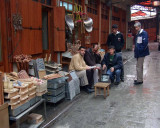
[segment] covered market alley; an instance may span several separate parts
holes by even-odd
[[[160,105],[159,101],[160,97],[160,80],[159,78],[160,72],[160,1],[158,0],[0,0],[0,128],[87,128],[160,128],[160,113],[159,111]],[[138,59],[134,57],[134,49],[146,39],[146,37],[139,39],[138,36],[142,32],[135,30],[136,26],[146,31],[141,36],[147,32],[147,44],[143,51],[149,48],[150,55],[146,56],[144,60],[143,73],[143,80],[138,82],[136,68]],[[120,58],[121,62],[117,62],[120,66],[120,82],[116,82],[112,81],[112,76],[104,72],[103,68],[107,67],[105,56],[110,54],[111,49],[116,51],[109,58],[109,62],[113,62],[116,56]],[[116,39],[109,41],[109,35],[116,37],[119,33],[121,37],[118,37],[115,46],[108,45]],[[86,56],[87,52],[92,56],[95,64],[90,65]],[[98,91],[94,87],[98,84],[103,88]],[[98,92],[103,92],[104,97],[94,95]],[[81,63],[84,66],[82,70],[76,69]],[[97,61],[96,57],[96,54],[101,58]],[[123,41],[121,46],[117,43]],[[77,73],[83,70],[83,74]],[[119,46],[118,53],[116,46]],[[116,75],[116,81],[118,81],[117,74]],[[113,32],[116,28],[116,33]],[[112,67],[109,67],[111,72]],[[107,94],[105,89],[108,89]]]

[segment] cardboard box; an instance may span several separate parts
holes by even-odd
[[[45,75],[46,77],[46,70],[40,70],[38,71],[39,79],[42,79]]]
[[[43,121],[43,119],[42,115],[34,113],[30,113],[32,114],[28,115],[28,123],[33,124],[37,124]]]

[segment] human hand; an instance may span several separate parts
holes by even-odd
[[[106,65],[104,63],[103,68],[104,71],[106,69]]]
[[[111,72],[114,72],[114,67],[112,67],[110,68]]]
[[[88,65],[86,69],[86,70],[90,70],[91,69]]]
[[[95,67],[94,70],[100,70],[100,68],[99,67]]]
[[[102,68],[99,67],[94,68],[100,70]]]

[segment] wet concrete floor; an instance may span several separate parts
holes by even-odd
[[[110,90],[110,96],[105,99],[102,96],[94,97],[94,94],[87,94],[83,92],[82,93],[75,104],[53,124],[49,128],[160,128],[160,52],[156,51],[152,51],[150,56],[145,58],[144,69],[144,81],[143,85],[135,86],[134,87],[133,82],[136,76],[136,59],[132,58],[128,60],[124,67],[125,69],[125,82],[123,82],[117,87],[112,87]]]

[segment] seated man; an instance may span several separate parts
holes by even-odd
[[[116,80],[115,85],[119,85],[120,81],[121,70],[123,65],[122,62],[122,58],[119,54],[115,53],[115,48],[114,46],[110,46],[109,49],[109,53],[105,54],[104,59],[102,61],[103,69],[104,71],[106,67],[107,69],[107,73],[110,77],[111,81],[111,83],[114,83],[115,76],[116,76]]]
[[[85,86],[86,91],[90,93],[91,92],[93,92],[92,88],[91,90],[93,83],[93,70],[91,70],[91,68],[87,65],[86,64],[83,57],[84,57],[85,51],[85,49],[82,45],[79,49],[79,53],[78,53],[72,57],[71,62],[69,68],[70,71],[75,70],[76,73],[79,78],[80,78],[81,86]]]
[[[84,59],[87,65],[92,66],[96,66],[96,68],[94,70],[94,83],[95,85],[98,81],[98,77],[99,79],[98,74],[98,69],[100,69],[101,65],[100,66],[101,61],[101,57],[99,53],[98,52],[99,47],[98,44],[93,44],[93,47],[86,50],[84,57]]]

